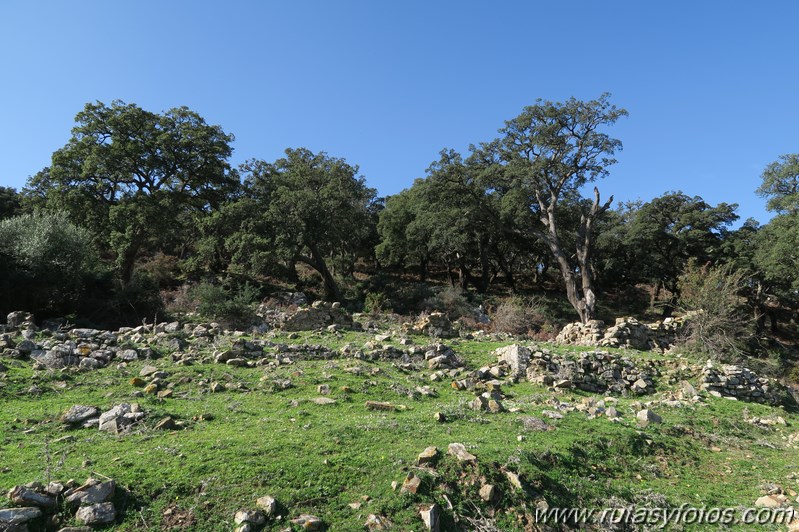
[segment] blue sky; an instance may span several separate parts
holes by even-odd
[[[420,177],[444,146],[464,151],[469,144],[494,139],[498,128],[536,100],[592,99],[607,91],[631,114],[609,130],[625,144],[609,177],[598,184],[604,195],[614,194],[617,200],[648,199],[674,189],[715,202],[739,202],[741,216],[768,221],[763,200],[755,195],[763,168],[781,154],[799,151],[796,128],[799,123],[799,42],[796,38],[798,2],[705,1],[517,1],[226,1],[0,1],[0,184],[20,188],[29,176],[48,164],[51,152],[67,143],[75,114],[89,101],[120,99],[158,112],[184,104],[236,136],[234,164],[255,157],[273,161],[288,147],[305,147],[348,159],[382,195],[398,192]]]

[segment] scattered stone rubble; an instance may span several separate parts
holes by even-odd
[[[656,350],[665,351],[675,344],[683,324],[690,316],[676,318],[670,318],[650,324],[645,324],[632,317],[623,317],[617,318],[613,326],[607,327],[602,320],[592,320],[584,324],[577,322],[566,325],[557,336],[556,342],[571,345],[622,348],[629,348],[643,351]]]
[[[58,521],[58,515],[71,514],[80,524],[90,527],[100,527],[116,521],[118,512],[113,502],[117,489],[115,481],[111,479],[105,481],[89,478],[81,486],[72,479],[65,483],[51,482],[46,486],[39,483],[32,483],[22,486],[14,486],[6,495],[17,508],[0,509],[0,530],[10,530],[16,532],[45,529],[44,520],[47,516]]]
[[[461,494],[477,492],[483,505],[480,514],[489,517],[518,510],[508,502],[519,496],[539,509],[547,509],[548,502],[521,476],[507,467],[495,463],[478,466],[478,458],[462,443],[453,442],[448,445],[445,453],[433,446],[425,448],[418,456],[415,467],[409,471],[405,471],[403,481],[393,481],[391,485],[393,490],[411,494],[423,502],[418,506],[418,513],[424,530],[437,531],[445,529],[444,521],[445,513],[453,510],[453,506],[446,492],[450,490],[461,490]],[[489,476],[485,474],[486,468],[497,468],[497,474]],[[457,480],[449,482],[441,477],[445,475],[454,475]],[[449,461],[447,468],[439,468],[441,461]],[[439,487],[444,487],[444,495],[440,494]],[[474,525],[470,530],[484,529]],[[380,530],[369,527],[367,522],[368,530]],[[467,518],[470,524],[477,525]]]
[[[38,369],[75,367],[78,371],[104,367],[114,361],[123,369],[129,361],[157,359],[158,345],[174,351],[172,363],[211,362],[233,366],[291,365],[297,359],[329,359],[345,357],[357,360],[390,360],[395,367],[407,372],[429,371],[432,382],[451,378],[453,389],[474,391],[475,398],[470,405],[475,411],[496,413],[504,411],[502,385],[522,378],[557,389],[576,388],[594,393],[643,395],[655,392],[655,379],[661,376],[662,362],[640,361],[598,350],[559,356],[546,349],[513,344],[495,350],[496,363],[467,373],[463,361],[450,346],[439,343],[419,347],[406,340],[400,348],[384,343],[392,337],[383,333],[361,347],[347,345],[336,352],[320,345],[289,345],[241,338],[242,333],[227,331],[217,324],[185,325],[176,322],[107,331],[89,329],[51,330],[40,337],[26,336],[20,341],[10,334],[0,334],[0,354],[14,358],[30,358]],[[84,485],[52,483],[46,487],[36,484],[14,487],[7,496],[18,507],[0,510],[0,530],[28,530],[66,505],[78,522],[93,527],[115,522],[118,513],[112,501],[116,487],[113,481],[88,480]],[[569,341],[638,349],[663,349],[676,326],[660,324],[655,328],[625,317],[606,330],[600,321],[564,329],[562,336]],[[748,401],[776,403],[776,382],[759,377],[745,367],[707,364],[701,371],[699,388],[712,394]],[[121,403],[104,412],[95,406],[74,405],[61,415],[61,422],[72,427],[93,427],[116,434],[126,432],[146,417],[138,404]],[[301,309],[283,322],[291,330],[322,329],[333,333],[348,320],[334,317],[340,309],[352,325],[352,318],[336,304],[320,303]],[[602,415],[617,422],[622,418],[613,397],[589,398],[574,406],[552,398],[552,409],[541,412],[542,418],[561,419],[564,413],[577,410],[593,418]],[[242,509],[233,515],[237,532],[260,530],[271,519],[280,518],[274,497],[261,497],[256,503],[257,509]],[[148,363],[129,383],[142,389],[141,394],[168,391],[168,373]],[[444,314],[432,313],[409,327],[405,331],[441,337],[452,327]],[[663,401],[644,404],[633,403],[635,418],[642,427],[663,421],[650,407],[659,405],[681,407],[680,401]],[[426,529],[436,531],[443,510],[437,503],[421,505],[419,514]],[[452,443],[446,452],[465,467],[478,461],[463,444]],[[436,447],[428,447],[417,457],[417,468],[434,468],[443,455]],[[28,313],[11,313],[5,331],[36,328]],[[532,415],[518,419],[526,432],[557,430],[554,426]],[[290,521],[305,530],[321,530],[326,525],[317,517],[304,514]],[[414,473],[408,473],[401,490],[415,494],[424,488],[424,481]],[[478,491],[483,502],[497,501],[500,487],[484,483]],[[372,514],[365,525],[368,530],[389,529],[387,518]],[[405,407],[386,402],[366,401],[367,410],[394,411]],[[685,402],[699,400],[697,389],[683,380],[680,395]],[[509,488],[524,489],[523,483],[514,472],[504,471]],[[191,351],[197,341],[218,348],[212,356]],[[170,431],[183,426],[168,416],[155,427]],[[424,385],[408,392],[414,396],[435,396],[435,391]],[[215,392],[229,389],[225,384],[200,382]],[[356,374],[369,373],[369,367],[354,366],[343,369]],[[313,399],[316,404],[333,404],[336,400],[324,397]],[[330,385],[324,384],[317,389],[321,395],[330,395]],[[772,421],[754,417],[749,422],[768,426]],[[292,386],[290,381],[285,386],[274,384],[278,390]],[[445,416],[439,413],[435,418],[444,423]],[[142,342],[148,347],[131,347]]]

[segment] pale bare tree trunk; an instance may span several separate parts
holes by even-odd
[[[596,298],[591,261],[591,255],[593,240],[592,229],[593,223],[597,216],[609,208],[613,200],[613,195],[605,203],[600,205],[600,197],[598,189],[594,187],[595,200],[587,213],[583,213],[577,235],[576,253],[579,276],[573,270],[567,256],[564,252],[559,239],[555,214],[555,207],[557,203],[557,197],[553,194],[549,205],[545,206],[539,194],[539,203],[542,213],[540,218],[547,230],[543,237],[553,254],[560,270],[565,284],[568,300],[577,312],[582,323],[596,319]]]

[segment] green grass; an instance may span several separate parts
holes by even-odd
[[[504,387],[506,407],[519,407],[521,412],[492,414],[472,411],[467,405],[474,393],[454,390],[449,381],[434,383],[416,373],[405,373],[388,361],[373,362],[350,359],[303,361],[281,367],[233,368],[217,364],[174,366],[167,355],[149,362],[170,373],[167,381],[174,384],[175,398],[135,397],[129,381],[145,365],[144,361],[87,372],[33,372],[30,362],[2,360],[10,368],[0,391],[0,486],[2,490],[33,481],[84,479],[95,474],[113,478],[131,493],[118,499],[124,517],[115,530],[159,529],[165,508],[190,511],[195,519],[193,530],[232,529],[235,510],[254,507],[255,499],[268,494],[277,498],[287,519],[306,512],[318,515],[334,530],[361,530],[368,514],[386,515],[400,529],[422,529],[417,507],[422,503],[451,501],[456,510],[446,512],[449,526],[455,528],[453,514],[474,515],[480,476],[502,484],[501,467],[518,472],[529,487],[528,493],[515,493],[506,486],[500,506],[515,511],[495,518],[503,530],[524,529],[512,515],[529,514],[536,491],[553,506],[598,506],[612,497],[633,501],[652,493],[661,495],[670,505],[751,506],[761,494],[759,487],[768,481],[799,490],[789,473],[799,472],[799,452],[785,448],[785,437],[795,431],[799,417],[771,407],[711,398],[701,405],[679,409],[655,407],[665,423],[639,429],[632,402],[652,400],[659,396],[618,399],[623,421],[615,424],[604,418],[590,419],[576,410],[551,423],[555,432],[525,432],[519,419],[524,415],[540,415],[553,393],[526,382]],[[138,402],[148,414],[144,424],[119,437],[92,429],[66,429],[57,418],[74,403],[107,408],[122,402]],[[479,459],[476,470],[460,465],[451,457],[443,458],[435,474],[414,469],[416,455],[429,445],[445,451],[451,442],[462,442]],[[295,340],[279,334],[273,341],[320,344],[338,348],[349,342],[359,346],[374,337],[363,333],[330,334],[302,333]],[[493,361],[491,350],[511,342],[451,341],[472,369]],[[392,492],[391,481],[401,482],[410,470],[424,477],[423,489],[415,495]],[[763,430],[744,421],[744,413],[766,417],[777,410],[790,425]],[[186,424],[185,431],[156,432],[151,428],[167,414]],[[243,390],[209,393],[202,381],[241,383]],[[369,411],[365,401],[389,401],[406,409],[391,412]],[[315,405],[318,384],[329,384],[334,405]],[[426,384],[438,391],[438,397],[411,397],[405,392]],[[558,399],[576,404],[589,393],[558,394]],[[290,379],[294,387],[278,392],[271,383],[275,379]],[[437,424],[433,413],[444,412],[451,421]],[[268,524],[267,531],[286,527],[285,520]],[[364,369],[360,376],[343,370],[355,365]],[[369,497],[357,511],[347,505]],[[425,346],[431,340],[415,336],[414,343]],[[41,390],[40,396],[27,393],[34,384]]]

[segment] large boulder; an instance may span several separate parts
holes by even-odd
[[[523,377],[528,369],[532,352],[528,347],[521,346],[516,344],[514,344],[495,349],[494,354],[500,362],[505,362],[511,370],[511,374],[516,378]]]

